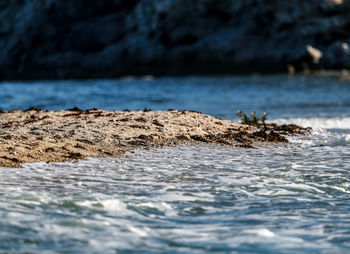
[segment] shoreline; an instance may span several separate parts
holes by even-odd
[[[255,142],[289,143],[285,136],[305,133],[309,130],[295,125],[287,125],[279,126],[274,124],[260,125],[247,125],[220,119],[194,111],[180,110],[154,111],[146,109],[142,111],[107,111],[99,109],[82,110],[76,107],[68,110],[50,111],[37,109],[0,111],[0,167],[20,167],[21,163],[42,162],[59,162],[85,159],[87,157],[121,157],[127,152],[139,148],[152,148],[194,143],[208,143],[247,148],[252,148]]]

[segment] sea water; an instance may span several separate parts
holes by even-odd
[[[147,150],[141,149],[127,153],[125,157],[116,159],[90,158],[85,161],[48,164],[42,163],[25,164],[20,169],[0,168],[0,253],[307,253],[350,253],[350,83],[310,76],[250,76],[244,77],[125,78],[116,80],[79,81],[5,82],[0,84],[0,109],[26,108],[34,106],[46,109],[64,109],[76,106],[86,109],[96,107],[115,110],[148,108],[165,110],[169,108],[196,110],[225,119],[235,120],[235,110],[240,109],[246,111],[268,112],[271,121],[281,123],[294,123],[314,129],[309,135],[291,137],[288,145],[257,144],[255,149],[240,149],[232,147],[205,145]]]

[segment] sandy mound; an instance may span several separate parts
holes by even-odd
[[[253,141],[289,142],[279,133],[288,134],[300,131],[289,130],[270,125],[263,130],[258,126],[252,126],[244,125],[225,120],[221,120],[198,112],[173,110],[165,111],[104,111],[99,109],[83,110],[76,108],[63,111],[46,111],[33,108],[25,111],[15,110],[0,113],[0,167],[17,167],[22,163],[44,161],[48,162],[67,161],[92,157],[115,157],[123,155],[127,151],[141,147],[157,147],[165,145],[175,145],[190,142],[203,142],[246,147],[252,147]]]

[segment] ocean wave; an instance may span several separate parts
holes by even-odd
[[[310,127],[314,129],[350,129],[350,117],[342,117],[326,118],[322,118],[316,117],[314,118],[298,118],[276,119],[272,121],[279,124],[289,124],[291,123],[299,125],[303,127]]]

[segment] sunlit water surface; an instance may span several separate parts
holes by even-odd
[[[282,123],[292,122],[315,128],[310,135],[291,138],[291,145],[257,145],[257,149],[241,149],[217,146],[184,146],[151,150],[137,150],[127,154],[126,158],[110,159],[89,159],[85,161],[50,164],[43,163],[27,164],[18,169],[0,168],[0,253],[306,253],[346,253],[350,251],[350,84],[313,77],[277,77],[182,78],[142,79],[125,79],[105,81],[77,81],[14,83],[1,83],[0,108],[7,109],[34,106],[50,109],[70,108],[76,105],[82,108],[100,107],[106,109],[134,109],[147,107],[155,109],[182,108],[194,109],[227,119],[234,119],[234,110],[239,109],[248,111],[268,112],[272,120]]]

